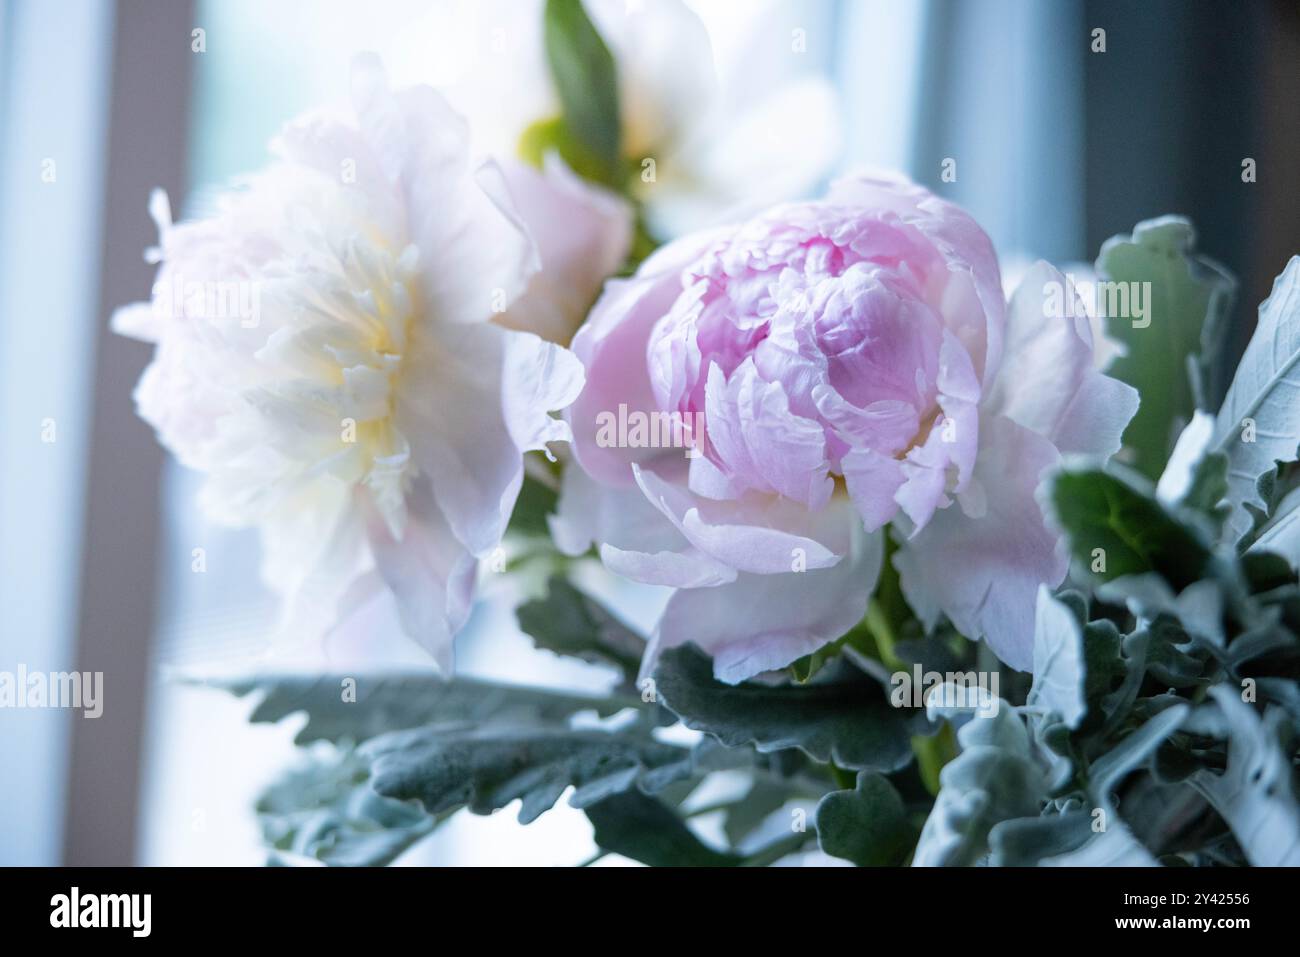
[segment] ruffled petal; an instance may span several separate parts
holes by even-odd
[[[901,464],[898,460],[867,448],[852,450],[842,458],[842,470],[850,498],[857,509],[866,530],[873,531],[888,523],[900,509],[895,496],[906,480]]]
[[[679,549],[653,552],[626,550],[606,544],[600,546],[600,556],[607,570],[637,582],[674,588],[691,588],[710,587],[735,581],[739,574],[735,569],[690,546]]]
[[[759,375],[750,356],[728,378],[716,364],[710,366],[706,382],[706,411],[710,451],[732,476],[743,476],[749,489],[779,494],[815,510],[824,507],[833,490],[826,450],[825,432],[820,424],[792,413],[787,395],[779,382],[765,382]]]
[[[604,417],[625,414],[651,415],[662,411],[653,390],[647,365],[647,346],[653,327],[669,310],[682,289],[681,270],[717,237],[706,235],[668,244],[643,263],[635,279],[609,281],[586,322],[575,336],[571,347],[587,371],[586,387],[565,416],[574,429],[574,452],[581,466],[596,480],[608,484],[629,486],[634,483],[629,466],[634,462],[644,463],[663,457],[682,458],[682,450],[622,447],[601,442],[601,424]]]
[[[810,512],[786,500],[767,496],[755,496],[740,500],[715,502],[692,495],[687,489],[665,480],[651,470],[633,466],[635,478],[648,499],[672,522],[690,544],[714,559],[740,571],[763,575],[788,573],[797,563],[805,568],[826,568],[838,563],[849,548],[851,518],[845,502],[837,502],[818,512]]]
[[[946,260],[949,281],[941,293],[941,311],[949,326],[968,351],[981,382],[987,385],[996,374],[1002,357],[1006,306],[1002,291],[997,255],[988,236],[966,212],[902,177],[882,172],[864,170],[832,182],[826,201],[859,206],[878,212],[887,212],[925,236]]]
[[[537,252],[512,207],[499,171],[490,163],[477,170],[470,165],[468,125],[432,87],[422,86],[391,93],[382,65],[372,53],[355,57],[352,70],[352,103],[363,138],[388,180],[395,184],[406,205],[407,232],[425,267],[418,273],[426,308],[436,321],[459,323],[485,322],[520,297],[539,266]]]
[[[572,556],[584,555],[593,545],[607,543],[619,549],[645,552],[674,551],[686,548],[687,542],[660,510],[649,501],[638,486],[610,486],[597,483],[580,468],[571,464],[564,470],[556,512],[547,518],[553,541],[562,553]]]
[[[284,596],[275,642],[283,646],[304,645],[320,639],[334,627],[348,607],[345,596],[349,589],[369,569],[365,524],[354,505],[361,496],[354,495],[344,483],[320,483],[311,499],[283,503],[261,528],[262,556],[261,577],[267,585]]]

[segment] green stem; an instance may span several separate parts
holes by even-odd
[[[832,761],[829,765],[832,777],[838,789],[845,790],[852,790],[856,788],[856,775],[851,771],[841,768]]]
[[[869,603],[865,624],[868,633],[874,643],[878,658],[887,667],[894,671],[905,671],[909,665],[897,655],[896,646],[902,627],[913,615],[902,592],[898,574],[891,560],[896,547],[891,537],[886,536],[884,561],[877,589]],[[946,725],[933,736],[914,736],[910,741],[922,781],[931,795],[937,795],[939,788],[939,774],[943,766],[957,754],[957,745],[950,726]]]
[[[895,625],[890,621],[882,603],[877,598],[872,598],[869,603],[865,623],[866,628],[875,646],[875,650],[880,661],[892,670],[900,670],[905,666],[895,653],[896,635]]]
[[[931,736],[914,736],[911,740],[912,749],[917,761],[919,774],[927,790],[933,795],[937,795],[940,789],[939,773],[944,766],[956,756],[958,751],[955,738],[950,724],[945,724],[938,732]]]

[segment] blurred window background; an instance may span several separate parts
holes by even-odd
[[[264,859],[251,806],[258,792],[294,758],[293,727],[248,727],[248,703],[171,680],[177,673],[252,666],[276,607],[259,582],[257,536],[208,526],[195,508],[196,478],[160,454],[148,429],[134,418],[129,394],[149,351],[106,332],[112,307],[148,297],[151,271],[140,254],[156,238],[145,209],[151,186],[167,187],[178,217],[204,209],[205,197],[265,163],[267,142],[284,122],[306,108],[347,98],[348,62],[358,49],[379,51],[395,83],[453,84],[486,33],[503,28],[477,0],[196,0],[2,0],[0,14],[0,534],[0,670],[94,668],[106,671],[106,716],[92,723],[55,711],[0,711],[0,863],[257,864]],[[747,93],[778,90],[801,77],[820,76],[837,90],[843,137],[833,172],[863,164],[897,169],[967,208],[992,236],[1009,275],[1040,257],[1063,263],[1092,261],[1102,240],[1162,212],[1186,213],[1202,231],[1204,249],[1240,277],[1233,342],[1240,351],[1273,278],[1300,245],[1300,123],[1300,8],[1292,0],[1229,5],[1203,0],[697,0],[719,69]],[[562,805],[525,830],[509,810],[486,819],[463,814],[403,858],[405,863],[574,863],[585,856],[590,826]],[[514,592],[490,585],[457,649],[462,670],[497,679],[602,688],[610,676],[535,650],[513,625]],[[651,621],[663,596],[592,578],[638,624]],[[401,643],[377,640],[367,665],[430,667]],[[363,662],[327,647],[298,666],[358,669]],[[799,152],[778,126],[757,147]],[[1241,181],[1243,159],[1256,160],[1257,182]],[[41,442],[45,420],[56,422],[57,442]],[[1092,52],[1095,29],[1105,30],[1105,52]],[[191,571],[199,547],[207,571]],[[56,180],[41,179],[53,158]]]

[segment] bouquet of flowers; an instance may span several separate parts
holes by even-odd
[[[1235,280],[1196,250],[1192,224],[1171,215],[1104,244],[1093,270],[1069,276],[1043,261],[1027,269],[1008,299],[992,241],[964,211],[903,178],[872,171],[843,175],[813,200],[756,205],[691,128],[693,77],[648,89],[633,55],[619,55],[626,24],[601,4],[549,0],[538,18],[544,109],[518,130],[516,152],[471,161],[474,130],[430,87],[392,91],[376,57],[354,61],[350,105],[294,120],[274,143],[275,162],[198,221],[172,223],[165,196],[154,197],[160,271],[152,302],[119,310],[114,327],[157,346],[135,395],[139,411],[181,463],[205,474],[201,505],[213,520],[260,530],[265,581],[284,597],[282,639],[299,643],[393,628],[424,648],[441,673],[315,674],[261,671],[224,685],[257,698],[253,722],[305,712],[303,762],[266,792],[257,809],[277,862],[389,863],[461,808],[484,815],[514,804],[527,824],[564,797],[588,816],[600,851],[655,865],[758,865],[799,858],[869,865],[1300,864],[1300,815],[1293,769],[1300,751],[1300,452],[1300,257],[1285,266],[1230,385],[1216,377]],[[488,574],[518,581],[518,624],[541,649],[593,663],[612,677],[603,697],[457,676],[452,644]],[[662,596],[662,612],[644,634],[594,597],[600,576],[635,582]],[[233,319],[176,290],[190,281],[253,290],[256,309]],[[796,194],[821,168],[788,174],[779,188]],[[697,26],[681,20],[672,36],[689,48]]]

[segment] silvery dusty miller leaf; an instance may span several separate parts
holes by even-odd
[[[1190,779],[1228,823],[1250,862],[1257,866],[1300,866],[1300,804],[1293,789],[1291,761],[1278,743],[1285,716],[1280,709],[1272,708],[1262,718],[1238,697],[1229,686],[1223,685],[1210,690],[1222,714],[1222,733],[1228,737],[1228,767],[1221,775],[1207,769],[1198,772]]]
[[[1178,430],[1190,419],[1197,405],[1197,384],[1191,377],[1204,378],[1204,366],[1197,362],[1204,353],[1216,350],[1235,291],[1235,282],[1222,267],[1193,252],[1195,233],[1189,221],[1179,217],[1167,216],[1137,224],[1131,236],[1117,236],[1105,242],[1095,265],[1100,280],[1119,284],[1114,288],[1129,296],[1129,313],[1137,312],[1131,297],[1149,287],[1143,316],[1114,314],[1106,317],[1107,334],[1123,343],[1127,354],[1116,359],[1108,373],[1138,388],[1142,404],[1125,433],[1125,443],[1133,450],[1135,467],[1152,481],[1159,476]],[[1124,304],[1120,300],[1112,311],[1106,302],[1098,302],[1099,313],[1119,312]]]
[[[464,729],[421,728],[380,737],[368,743],[362,753],[370,762],[374,789],[382,795],[403,800],[418,799],[433,815],[463,805],[475,813],[486,814],[521,799],[520,823],[530,823],[553,805],[570,785],[576,789],[569,803],[579,808],[638,785],[654,790],[694,772],[691,750],[659,742],[643,735],[592,730],[524,727],[520,728]]]
[[[921,715],[892,707],[877,683],[850,666],[825,669],[806,684],[770,686],[752,682],[731,687],[714,679],[710,659],[692,645],[664,651],[654,675],[655,688],[662,701],[686,726],[713,735],[729,747],[753,745],[763,753],[798,747],[820,762],[834,761],[841,768],[889,772],[905,766],[912,758],[910,737],[928,728]]]
[[[1083,627],[1069,607],[1053,598],[1046,586],[1040,586],[1035,621],[1034,646],[1034,678],[1027,702],[1055,713],[1071,728],[1076,728],[1085,713]]]
[[[1300,256],[1293,257],[1275,281],[1271,295],[1260,308],[1258,326],[1244,354],[1216,421],[1212,448],[1229,456],[1229,499],[1234,507],[1228,525],[1238,538],[1252,528],[1252,520],[1244,505],[1266,506],[1256,489],[1259,477],[1274,470],[1276,461],[1295,461],[1300,434]]]
[[[888,866],[902,863],[916,836],[915,830],[908,820],[903,802],[896,789],[884,776],[874,772],[859,772],[854,790],[834,791],[824,796],[817,806],[816,827],[821,850],[830,855],[851,861],[860,866]]]
[[[242,696],[258,690],[264,694],[248,719],[252,722],[276,722],[292,714],[305,711],[308,721],[294,739],[300,744],[321,740],[358,742],[388,732],[445,722],[498,723],[527,720],[542,722],[562,720],[587,709],[603,717],[640,702],[636,699],[602,698],[487,682],[461,677],[448,679],[433,673],[316,676],[300,674],[258,675],[204,682]],[[345,692],[351,687],[355,698]]]

